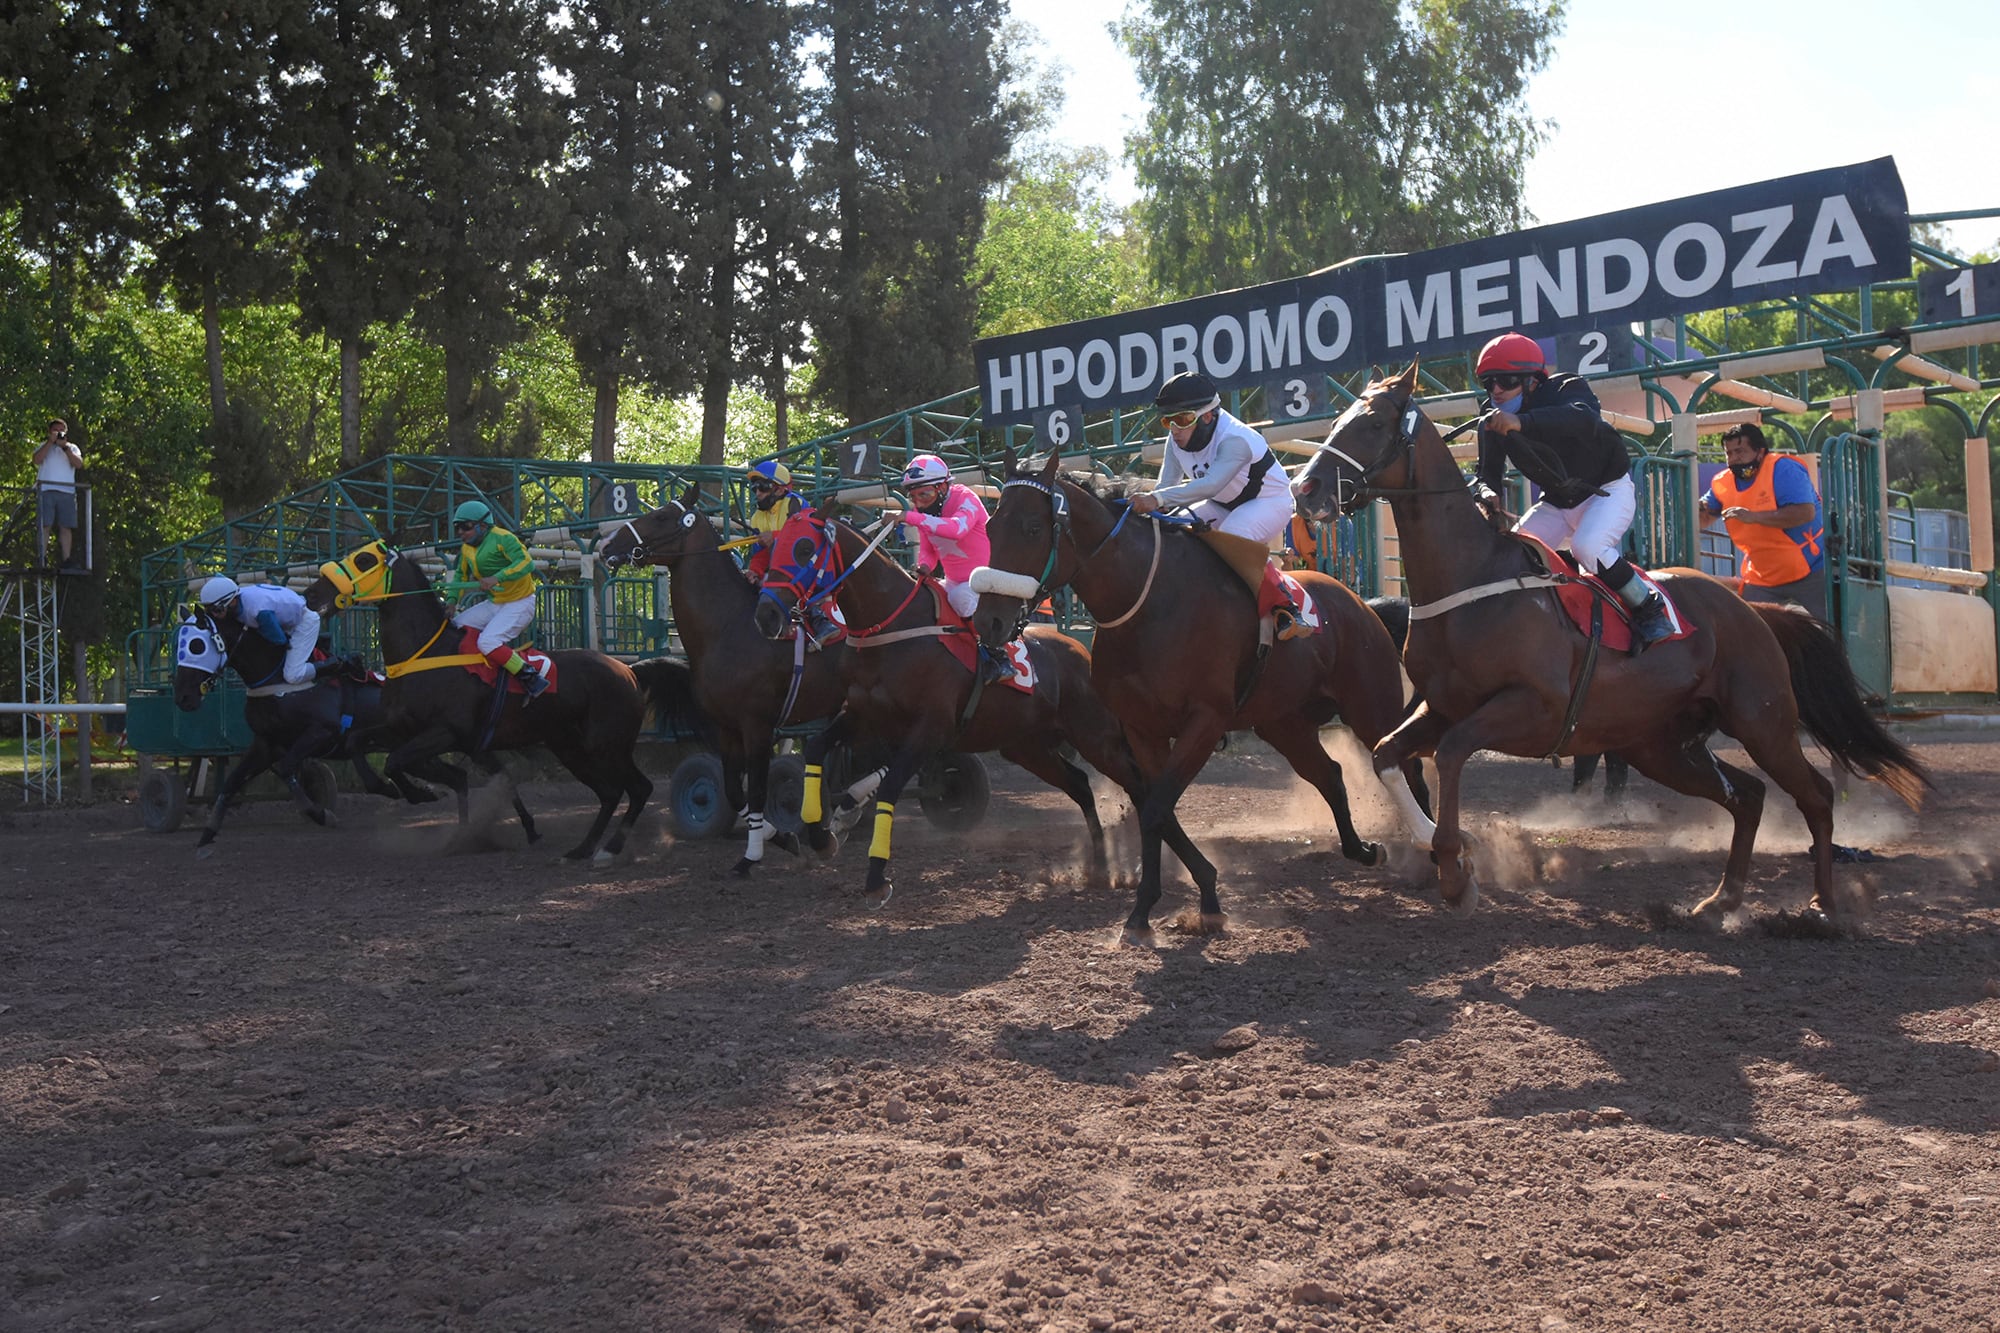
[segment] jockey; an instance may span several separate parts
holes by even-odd
[[[1542,497],[1513,527],[1555,548],[1567,547],[1583,571],[1596,574],[1631,610],[1635,653],[1672,634],[1663,598],[1640,578],[1619,547],[1635,515],[1636,495],[1623,438],[1603,419],[1595,393],[1580,376],[1550,373],[1539,344],[1518,332],[1492,339],[1480,352],[1475,369],[1490,408],[1480,427],[1476,476],[1480,501],[1497,517],[1508,518],[1497,494],[1509,462],[1542,491]]]
[[[281,671],[284,683],[297,685],[314,681],[322,668],[336,671],[344,664],[337,662],[312,663],[308,660],[317,645],[321,620],[298,592],[279,584],[256,584],[240,586],[228,576],[215,576],[203,583],[198,595],[201,606],[217,619],[232,616],[274,645],[288,645]]]
[[[792,477],[788,468],[775,459],[751,464],[746,470],[749,485],[756,507],[748,518],[753,534],[752,546],[745,565],[746,576],[754,583],[760,583],[768,569],[772,547],[778,533],[803,506],[803,500],[792,487]]]
[[[1147,514],[1164,507],[1185,506],[1214,530],[1265,546],[1285,531],[1294,511],[1288,476],[1262,435],[1220,407],[1219,389],[1203,374],[1189,370],[1166,381],[1154,400],[1169,437],[1156,488],[1131,498],[1132,513]],[[1271,607],[1280,640],[1310,634],[1280,583],[1277,604]]]
[[[916,531],[919,546],[917,568],[940,570],[947,601],[958,614],[969,619],[978,605],[979,595],[967,584],[973,571],[991,562],[987,530],[988,514],[979,497],[968,486],[955,482],[945,461],[934,454],[918,454],[909,461],[900,479],[912,507],[904,511],[885,510],[884,519],[900,522]],[[991,681],[1006,673],[1006,665],[980,645],[986,678]]]
[[[477,649],[495,668],[516,676],[531,702],[547,688],[547,682],[511,645],[511,640],[532,621],[536,607],[536,581],[528,553],[518,537],[493,523],[492,509],[482,500],[468,500],[459,505],[453,515],[453,528],[461,543],[455,577],[460,583],[475,584],[490,595],[488,600],[462,607],[452,616],[452,624],[479,629]],[[463,596],[469,597],[473,589],[467,588]]]

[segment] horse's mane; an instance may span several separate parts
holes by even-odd
[[[1106,503],[1127,500],[1144,487],[1147,479],[1129,474],[1110,476],[1090,470],[1063,470],[1058,477]],[[1021,478],[1039,481],[1039,469],[1024,461],[1016,466],[1008,479]]]

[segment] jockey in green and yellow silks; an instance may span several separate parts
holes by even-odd
[[[532,621],[536,606],[536,581],[528,552],[518,537],[493,523],[491,509],[484,501],[470,500],[460,504],[453,514],[453,528],[461,543],[455,578],[488,594],[488,599],[459,609],[453,616],[453,624],[480,629],[476,648],[496,668],[517,676],[531,701],[545,690],[548,682],[513,649],[511,640]]]

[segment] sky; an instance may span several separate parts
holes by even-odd
[[[1554,223],[1796,173],[1894,155],[1913,214],[2000,207],[2000,179],[1989,169],[2000,149],[2000,105],[1991,74],[2000,64],[2000,5],[1994,0],[1928,0],[1919,11],[1899,11],[1853,0],[1678,0],[1670,5],[1624,0],[1570,0],[1567,22],[1547,66],[1528,84],[1527,105],[1535,119],[1556,122],[1526,169],[1526,204],[1538,223]],[[1123,136],[1136,128],[1144,104],[1129,63],[1105,30],[1125,10],[1126,0],[1010,0],[1014,15],[1041,31],[1044,59],[1068,66],[1066,109],[1056,137],[1122,154]],[[1950,224],[1949,238],[1959,253],[2000,250],[2000,217]],[[1137,189],[1122,162],[1110,184],[1114,199],[1129,204]],[[1898,36],[1887,33],[1889,14],[1919,12],[1922,21]]]

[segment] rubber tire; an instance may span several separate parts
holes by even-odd
[[[299,776],[303,788],[316,805],[329,812],[336,812],[338,802],[338,780],[332,768],[321,760],[313,759],[305,761],[301,766]]]
[[[669,818],[677,837],[688,839],[701,839],[721,836],[733,826],[736,812],[729,807],[724,794],[723,767],[720,757],[710,751],[691,755],[675,767],[670,779],[667,802]]]
[[[925,817],[934,827],[947,832],[964,832],[978,825],[983,819],[990,802],[990,774],[979,755],[947,752],[926,768],[920,790],[920,803]]]
[[[162,833],[171,832],[179,827],[186,813],[187,799],[185,780],[177,771],[154,768],[142,776],[138,787],[136,804],[143,827],[151,831]]]
[[[785,754],[773,757],[768,771],[765,812],[768,821],[777,831],[796,835],[804,831],[804,823],[801,814],[805,776],[805,761],[801,755]]]

